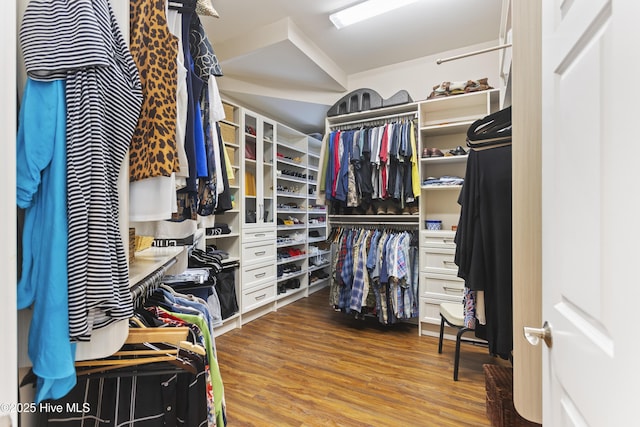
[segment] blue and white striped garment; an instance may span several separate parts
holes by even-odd
[[[128,286],[128,266],[119,226],[118,175],[138,119],[142,97],[139,76],[108,0],[32,0],[27,7],[21,27],[20,38],[28,74],[34,79],[51,80],[64,76],[66,84],[67,124],[67,159],[69,318],[71,340],[89,340],[93,329],[105,326],[116,320],[131,318],[133,306]]]

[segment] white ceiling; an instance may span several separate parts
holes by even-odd
[[[327,110],[331,105],[287,99],[280,95],[290,91],[330,93],[334,103],[347,93],[348,75],[497,39],[500,23],[502,0],[422,0],[384,15],[338,30],[328,21],[331,13],[361,2],[356,0],[211,0],[221,18],[201,17],[202,21],[225,75],[217,80],[222,94],[306,133],[322,131]]]

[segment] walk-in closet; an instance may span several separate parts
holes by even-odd
[[[0,427],[71,426],[516,426],[633,425],[633,386],[640,378],[630,366],[638,350],[631,325],[634,247],[640,233],[635,224],[640,208],[633,195],[638,147],[632,141],[637,85],[625,84],[640,68],[636,55],[638,3],[619,0],[576,2],[377,0],[296,1],[168,0],[9,0],[1,21],[8,36],[1,43],[0,95],[4,98],[0,130],[7,151],[0,159],[4,246],[0,258],[6,279],[0,295],[7,305],[0,368]]]

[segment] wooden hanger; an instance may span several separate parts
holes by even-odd
[[[108,358],[75,362],[75,366],[86,369],[78,371],[78,375],[84,375],[132,366],[164,362],[170,363],[195,374],[196,370],[189,362],[179,357],[180,348],[184,349],[203,356],[207,353],[202,346],[190,343],[186,340],[190,331],[189,327],[163,327],[153,328],[147,327],[136,317],[129,320],[140,327],[130,328],[125,344],[144,344],[149,349],[142,349],[120,350]],[[171,345],[176,348],[161,349],[151,343],[163,343]]]

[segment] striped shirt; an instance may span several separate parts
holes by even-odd
[[[32,0],[24,16],[20,36],[28,74],[46,81],[66,73],[67,133],[67,185],[69,233],[68,257],[69,293],[69,323],[71,339],[80,341],[90,339],[92,329],[105,326],[116,320],[131,318],[133,307],[129,289],[128,266],[119,226],[118,174],[125,156],[139,115],[142,98],[138,73],[108,0],[79,0],[72,2],[61,0]]]

